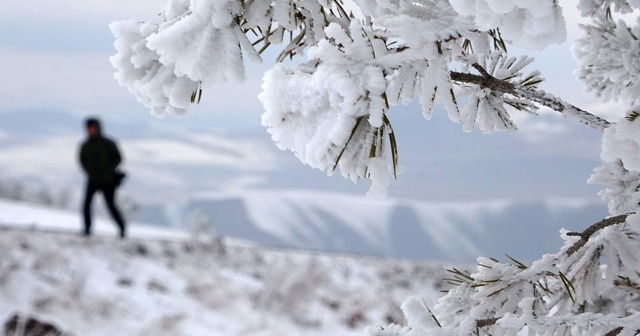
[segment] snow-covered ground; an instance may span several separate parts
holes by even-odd
[[[4,321],[16,312],[37,316],[42,320],[53,323],[71,335],[190,335],[363,335],[366,325],[387,325],[390,321],[403,322],[400,305],[407,296],[419,296],[431,304],[438,298],[446,272],[443,265],[268,248],[206,235],[195,240],[182,233],[164,231],[139,224],[132,226],[131,237],[124,240],[117,239],[111,223],[96,222],[97,234],[88,239],[78,235],[78,217],[74,214],[8,202],[0,201],[0,321]]]

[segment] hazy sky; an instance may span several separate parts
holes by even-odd
[[[119,86],[113,76],[114,71],[108,59],[114,53],[113,39],[107,24],[115,20],[147,20],[157,15],[165,5],[165,0],[95,0],[90,2],[42,0],[5,2],[0,12],[0,121],[2,112],[29,108],[59,109],[80,115],[96,114],[108,118],[123,120],[128,118],[137,122],[158,122],[125,88]],[[412,178],[405,178],[400,184],[409,184],[432,171],[443,179],[452,178],[441,171],[450,170],[451,165],[436,165],[442,161],[468,162],[474,155],[465,149],[467,145],[496,146],[501,148],[483,148],[484,152],[499,152],[502,156],[513,157],[514,168],[508,172],[516,180],[526,166],[533,170],[537,165],[548,168],[553,165],[553,171],[585,166],[584,163],[575,160],[587,160],[589,165],[598,160],[597,133],[558,116],[555,112],[544,113],[541,119],[525,115],[515,115],[521,131],[514,135],[489,135],[485,144],[478,134],[463,135],[461,125],[445,126],[452,130],[451,137],[444,138],[444,127],[433,128],[440,123],[430,124],[420,118],[405,118],[408,114],[419,115],[419,107],[416,104],[407,107],[400,106],[390,112],[391,121],[397,120],[396,132],[413,129],[415,133],[431,132],[440,136],[435,140],[424,135],[411,135],[405,140],[404,172]],[[248,79],[244,84],[221,84],[205,91],[201,104],[196,106],[179,122],[206,125],[214,132],[232,132],[246,130],[260,130],[260,114],[263,112],[257,97],[260,90],[262,73],[274,60],[266,59],[263,66],[249,64]],[[537,58],[530,70],[539,69],[547,80],[542,87],[576,105],[612,120],[621,111],[610,104],[598,103],[584,93],[584,88],[572,75],[575,68],[568,42],[560,46],[552,46],[542,53],[530,53]],[[492,174],[496,168],[490,165],[470,169],[485,177],[475,178],[479,187],[499,183],[501,179]],[[576,6],[574,1],[561,1],[569,23],[569,42],[575,38],[577,14],[575,9],[566,6]],[[523,184],[515,186],[508,181],[498,188],[514,188],[514,193],[535,189],[534,185],[528,187],[526,174],[519,177]],[[526,150],[534,150],[537,154],[529,158],[554,156],[554,161],[534,160],[534,165],[520,158],[526,155]],[[593,195],[593,189],[586,190],[583,185],[576,187],[576,196]],[[584,167],[576,179],[585,181],[593,166]],[[424,122],[424,132],[415,132],[415,124]],[[545,174],[554,172],[539,172],[537,179],[531,179],[535,185]],[[468,185],[455,184],[451,188],[460,188],[460,195]],[[162,122],[168,125],[175,121],[175,117],[168,117]],[[440,142],[439,150],[431,150],[434,141]],[[576,155],[565,156],[562,151],[565,150]],[[555,159],[565,157],[565,161]]]

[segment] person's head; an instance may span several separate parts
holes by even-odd
[[[100,135],[101,134],[101,130],[100,121],[96,118],[91,117],[93,118],[88,118],[86,121],[86,128],[87,132],[90,137],[95,137]]]

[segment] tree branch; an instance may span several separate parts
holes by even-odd
[[[598,231],[607,227],[619,224],[624,223],[627,217],[633,213],[630,213],[607,218],[601,221],[592,225],[580,233],[578,232],[570,232],[566,234],[569,236],[579,236],[581,239],[574,243],[566,252],[568,256],[569,256],[576,252],[585,245],[592,235]]]
[[[610,331],[603,336],[616,336],[620,334],[623,330],[625,328],[621,327],[619,327]]]
[[[569,256],[576,252],[585,245],[592,235],[593,235],[598,231],[610,226],[620,224],[625,222],[627,217],[634,213],[629,213],[604,219],[590,226],[582,232],[570,232],[566,235],[580,237],[580,239],[569,248],[566,253]],[[498,322],[499,318],[489,318],[476,320],[476,327],[481,328],[494,325]],[[619,327],[608,332],[605,336],[617,336],[625,328]]]
[[[483,77],[487,78],[492,77],[486,70],[485,68],[477,63],[473,63],[475,64],[472,64],[472,67],[478,71]]]
[[[481,328],[489,326],[496,324],[499,319],[500,318],[486,318],[488,319],[484,319],[478,320],[476,322],[476,326],[479,328]]]
[[[574,106],[551,94],[543,91],[516,85],[516,96],[530,100],[559,112],[566,116],[602,132],[612,124],[608,121],[579,108]]]
[[[476,75],[468,73],[464,73],[452,71],[450,74],[452,80],[454,81],[472,84],[476,84],[482,88],[488,88],[497,91],[514,95],[516,95],[515,85],[509,82],[495,78],[484,71],[486,74],[486,76]]]
[[[601,118],[561,100],[561,99],[543,91],[514,84],[504,80],[498,79],[490,75],[480,65],[474,64],[473,67],[479,71],[482,75],[477,75],[452,71],[450,75],[453,81],[478,85],[482,88],[486,88],[529,100],[546,107],[561,113],[566,116],[602,132],[602,131],[612,124],[606,120]]]

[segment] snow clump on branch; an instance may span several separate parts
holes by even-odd
[[[473,16],[479,29],[484,31],[488,30],[499,29],[503,37],[508,41],[516,45],[532,49],[542,49],[552,43],[562,43],[566,38],[566,30],[565,23],[561,8],[556,1],[550,0],[539,1],[523,0],[451,0],[451,4],[456,11],[462,15]]]
[[[586,17],[589,16],[594,16],[602,14],[612,8],[615,12],[624,13],[631,13],[635,9],[640,9],[640,0],[580,0],[578,7],[580,9],[582,16]]]
[[[594,184],[600,184],[606,187],[599,193],[602,198],[608,202],[610,214],[617,215],[638,212],[640,205],[640,121],[638,112],[632,110],[627,118],[623,118],[615,124],[608,127],[604,133],[601,157],[605,164],[595,170],[588,182]]]
[[[155,116],[162,116],[166,113],[181,115],[185,113],[191,104],[190,97],[192,92],[196,90],[198,86],[197,82],[184,76],[175,75],[174,67],[162,64],[157,53],[146,46],[146,39],[157,31],[158,27],[155,23],[141,23],[133,21],[121,21],[112,23],[110,27],[117,40],[115,44],[118,53],[111,57],[111,62],[118,70],[115,77],[121,85],[125,86],[136,96],[137,100],[147,106]]]
[[[265,75],[261,97],[265,110],[262,121],[282,149],[292,150],[302,162],[332,174],[337,167],[350,180],[370,178],[375,185],[370,195],[383,196],[391,174],[396,175],[397,153],[390,122],[386,115],[390,107],[401,102],[405,104],[418,97],[426,120],[430,119],[435,101],[441,103],[452,121],[465,123],[464,130],[472,130],[478,122],[482,131],[491,132],[495,129],[515,130],[504,104],[521,109],[525,104],[505,96],[503,92],[487,90],[475,84],[464,88],[474,101],[461,113],[456,98],[456,84],[451,77],[451,64],[462,58],[488,62],[493,58],[489,42],[497,37],[475,25],[472,17],[461,15],[445,0],[383,1],[358,0],[365,18],[356,18],[347,13],[338,1],[289,0],[240,2],[233,0],[171,0],[156,22],[123,21],[110,24],[116,39],[117,54],[110,59],[117,70],[116,78],[156,115],[183,114],[203,89],[214,83],[244,79],[243,53],[256,62],[261,62],[260,53],[269,46],[283,42],[283,37],[289,35],[289,43],[278,57],[280,61],[289,56],[307,54],[308,63],[289,68],[278,66]],[[561,13],[552,0],[546,0],[531,8],[514,1],[513,17],[521,15],[532,20],[527,32],[542,32],[535,20],[555,19]],[[512,72],[502,69],[492,75],[516,83],[521,73],[516,68]],[[311,140],[302,147],[301,140],[286,141],[294,138]],[[382,163],[391,155],[391,168]],[[349,85],[333,85],[336,78]],[[514,28],[503,24],[490,28]],[[304,122],[306,127],[289,127]],[[246,34],[255,34],[251,42]],[[543,41],[539,33],[535,41]]]
[[[601,157],[606,162],[613,162],[619,160],[623,162],[626,169],[640,171],[640,119],[637,115],[638,112],[630,112],[636,114],[636,118],[623,118],[616,123],[605,130],[603,138],[603,148]],[[635,109],[640,111],[640,106]]]
[[[251,45],[246,36],[240,29],[235,19],[241,9],[240,3],[233,0],[199,1],[171,0],[160,17],[160,22],[117,21],[110,24],[110,28],[116,39],[115,45],[117,53],[110,58],[112,64],[117,70],[115,76],[119,83],[129,89],[141,103],[150,108],[154,115],[163,117],[166,113],[178,115],[183,115],[194,101],[193,95],[200,89],[201,85],[208,85],[215,82],[240,81],[245,77],[241,46]]]
[[[577,76],[586,84],[588,89],[598,96],[606,100],[612,100],[621,99],[634,104],[640,103],[640,41],[638,37],[640,33],[640,18],[636,20],[636,24],[629,28],[624,21],[615,21],[604,16],[597,16],[591,24],[581,26],[584,33],[576,42],[574,53],[579,65]]]
[[[338,166],[342,175],[355,182],[362,178],[371,177],[374,183],[368,195],[373,198],[385,198],[391,172],[386,163],[387,151],[383,140],[390,130],[385,129],[384,114],[388,108],[385,98],[386,81],[381,67],[365,63],[368,56],[362,54],[377,53],[382,57],[387,51],[380,39],[368,39],[374,34],[353,21],[348,33],[335,23],[326,29],[334,42],[323,41],[309,51],[310,56],[323,52],[328,62],[322,63],[313,62],[293,68],[280,64],[265,74],[262,93],[258,96],[266,108],[261,121],[281,150],[291,150],[301,162],[332,174]],[[363,65],[352,60],[364,60]]]

